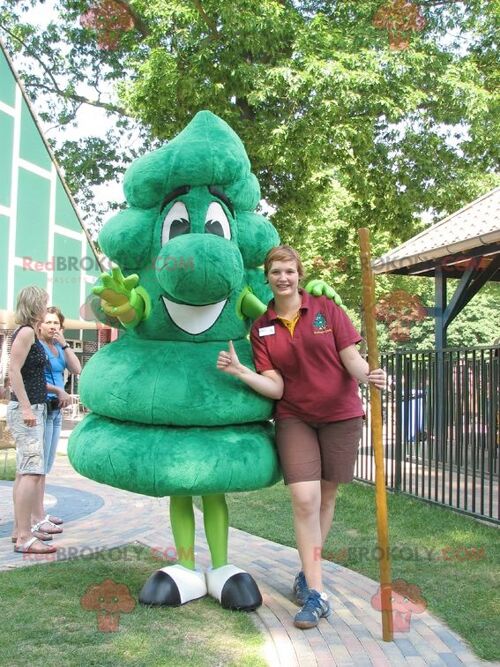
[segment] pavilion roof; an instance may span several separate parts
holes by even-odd
[[[472,256],[482,256],[486,258],[500,252],[500,186],[491,191],[426,229],[396,248],[372,261],[373,273],[395,273],[432,275],[435,264],[456,265],[460,271],[460,265]]]

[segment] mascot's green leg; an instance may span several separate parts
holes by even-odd
[[[204,597],[207,593],[207,586],[204,572],[195,570],[194,555],[194,542],[195,528],[192,496],[171,496],[170,501],[170,519],[176,547],[178,563],[158,570],[151,575],[145,583],[139,594],[139,600],[142,604],[151,605],[177,606],[198,598]]]
[[[195,527],[192,496],[170,496],[170,520],[179,564],[189,569],[195,570],[194,553],[194,543]]]
[[[212,568],[206,571],[207,590],[210,596],[219,601],[222,606],[227,609],[252,611],[262,604],[262,597],[256,583],[250,574],[227,562],[228,540],[228,511],[225,496],[221,494],[203,496],[204,519],[205,531],[212,558]]]
[[[204,522],[205,532],[211,555],[213,569],[227,565],[228,537],[228,510],[224,494],[215,494],[202,497],[203,504]]]

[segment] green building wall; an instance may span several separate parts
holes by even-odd
[[[0,41],[0,310],[14,311],[17,293],[25,286],[35,284],[47,290],[51,304],[59,306],[67,318],[79,319],[81,307],[101,270],[93,247],[85,232],[80,218],[50,149],[44,140],[42,132],[4,47]]]

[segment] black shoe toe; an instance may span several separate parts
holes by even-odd
[[[222,589],[221,596],[221,606],[226,609],[245,611],[252,611],[262,605],[262,597],[255,581],[249,573],[242,572],[233,575],[226,581]]]
[[[163,571],[159,570],[151,575],[145,583],[139,594],[139,603],[146,605],[155,605],[177,606],[181,605],[181,599],[180,592],[173,578]]]

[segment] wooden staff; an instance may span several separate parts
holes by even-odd
[[[382,438],[382,411],[380,390],[370,383],[370,416],[372,440],[375,458],[376,475],[375,482],[378,545],[381,555],[379,562],[380,578],[380,590],[382,617],[383,641],[393,641],[392,594],[391,567],[389,549],[387,500],[384,470],[384,460]],[[374,280],[371,265],[371,259],[369,231],[366,227],[358,230],[360,245],[364,315],[368,353],[368,360],[370,371],[379,367],[379,359],[375,319],[374,315],[375,310]]]

